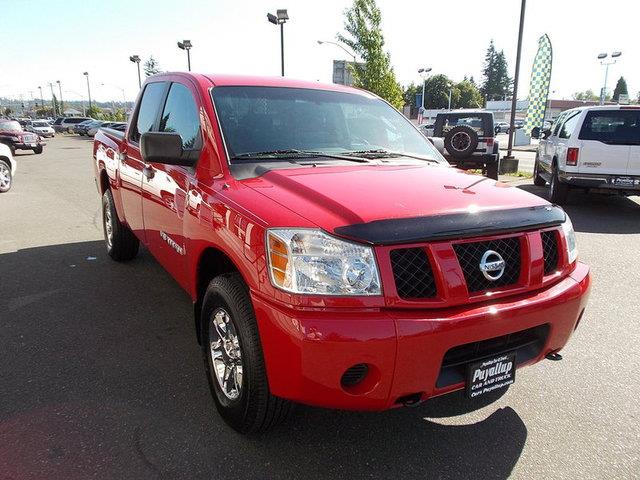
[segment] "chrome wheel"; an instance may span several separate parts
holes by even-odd
[[[210,355],[214,374],[222,391],[227,398],[231,400],[235,400],[240,396],[242,388],[242,377],[243,373],[242,352],[237,333],[229,314],[224,308],[218,308],[214,312],[210,321],[209,330],[209,337]]]
[[[4,191],[9,189],[11,185],[12,178],[11,176],[11,172],[8,166],[4,162],[0,162],[0,188]]]
[[[113,244],[113,218],[110,209],[106,206],[105,206],[103,215],[103,219],[105,239],[108,249],[111,249]]]

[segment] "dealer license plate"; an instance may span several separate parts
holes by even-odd
[[[468,365],[467,371],[466,394],[468,398],[475,398],[482,395],[508,386],[515,382],[516,360],[516,352],[503,354],[495,357],[490,357],[478,362]]]

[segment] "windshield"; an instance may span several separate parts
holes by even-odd
[[[15,121],[9,121],[7,122],[0,122],[0,130],[15,132],[20,132],[22,131],[22,127],[19,122]]]
[[[46,122],[32,122],[32,126],[35,127],[39,127],[37,128],[44,127],[49,127],[49,124]]]
[[[430,142],[401,114],[380,99],[359,94],[321,90],[278,87],[224,86],[212,89],[212,95],[230,158],[258,152],[297,151],[319,152],[336,154],[376,150],[385,150],[437,160],[441,157]]]

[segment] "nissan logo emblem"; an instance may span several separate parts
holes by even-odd
[[[486,279],[490,281],[495,281],[501,278],[505,270],[505,262],[502,256],[498,253],[492,250],[487,250],[482,257],[479,266],[480,270]]]

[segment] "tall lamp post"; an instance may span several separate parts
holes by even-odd
[[[597,57],[600,61],[601,65],[605,66],[605,71],[604,84],[601,90],[600,99],[600,105],[604,105],[606,98],[606,94],[608,78],[608,74],[609,66],[616,63],[618,58],[623,54],[619,51],[611,52],[611,60],[606,60],[609,55],[606,53],[600,53]]]
[[[421,123],[422,117],[424,113],[425,109],[425,90],[426,80],[428,76],[428,73],[432,71],[432,67],[428,67],[426,68],[422,68],[418,69],[418,72],[421,76],[423,81],[422,82],[422,86],[421,109],[421,114],[419,123]]]
[[[283,27],[287,20],[290,20],[286,9],[278,9],[276,15],[269,13],[267,15],[268,21],[273,24],[280,26],[281,46],[281,76],[284,76],[284,48]]]
[[[40,94],[41,104],[41,108],[44,109],[44,104],[42,88],[43,87],[39,86],[38,87]]]
[[[139,88],[141,88],[141,79],[140,64],[141,58],[137,55],[133,55],[129,57],[130,61],[137,64],[137,70],[138,76]]]
[[[89,73],[85,71],[83,74],[86,78],[87,84],[88,98],[89,110],[93,109],[92,108],[91,96],[90,92]]]
[[[55,82],[58,84],[60,97],[60,109],[62,113],[63,115],[64,113],[64,109],[62,95],[61,83],[59,79]]]
[[[53,85],[50,81],[48,84],[50,87],[52,97],[51,104],[52,102],[52,107],[53,115],[55,118],[57,114],[56,107],[54,100],[54,96]],[[60,116],[62,116],[61,113]]]
[[[320,40],[316,40],[319,45],[326,44],[330,44],[336,46],[340,48],[350,56],[353,58],[353,62],[355,65],[356,61],[356,57],[354,53],[350,51],[346,48],[340,43],[331,41]]]
[[[511,109],[510,127],[509,136],[507,156],[504,158],[509,160],[513,159],[512,153],[513,139],[515,132],[515,118],[517,103],[517,95],[519,75],[523,32],[525,15],[526,0],[521,0],[521,6],[519,30],[518,39],[516,61],[514,80],[513,89],[513,93]],[[517,171],[517,164],[516,166],[515,165]]]
[[[179,48],[183,50],[186,50],[187,54],[188,66],[188,71],[191,71],[190,56],[190,49],[192,48],[192,44],[190,40],[184,40],[181,42],[177,42],[178,49]]]

